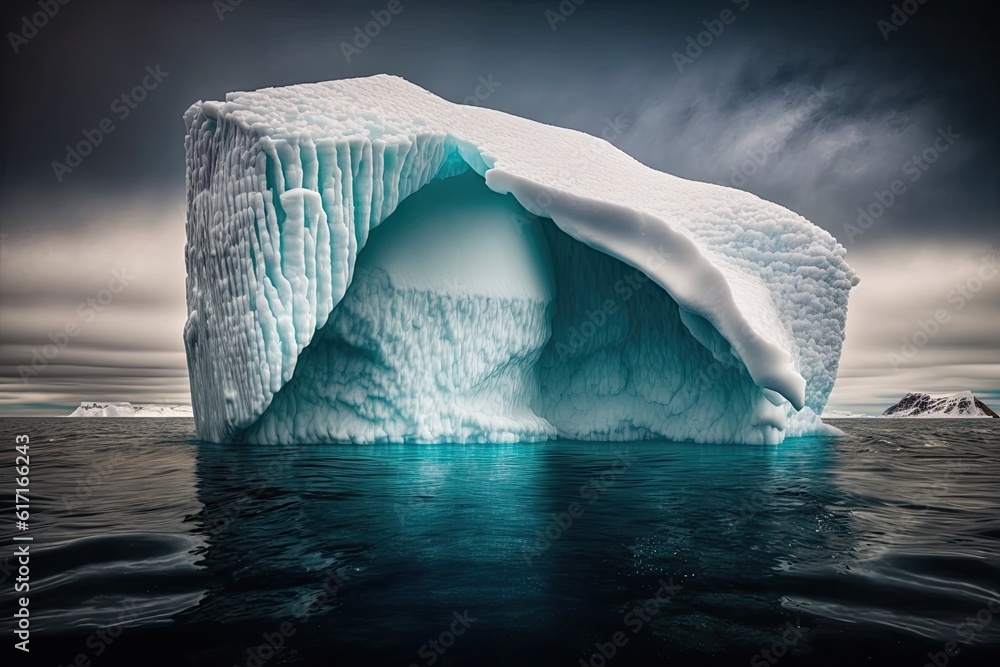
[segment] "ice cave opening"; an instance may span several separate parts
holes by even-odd
[[[324,325],[300,355],[291,379],[277,392],[261,417],[241,433],[238,441],[268,443],[350,442],[513,442],[566,438],[586,440],[629,440],[653,438],[705,441],[777,442],[786,423],[785,408],[769,402],[724,338],[705,320],[686,311],[644,272],[568,236],[550,220],[530,214],[512,195],[501,195],[487,187],[482,176],[472,170],[430,183],[403,201],[392,214],[372,230],[358,256],[349,288]]]

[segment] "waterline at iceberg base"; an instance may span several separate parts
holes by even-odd
[[[680,179],[644,166],[601,139],[482,108],[452,104],[397,77],[375,77],[228,94],[225,102],[198,102],[186,113],[188,313],[185,337],[197,434],[206,441],[274,444],[340,442],[517,442],[559,438],[620,441],[659,438],[705,442],[777,443],[787,436],[824,432],[819,417],[836,378],[850,290],[857,280],[840,243],[799,215],[739,190]]]

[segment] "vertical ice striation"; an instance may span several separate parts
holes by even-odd
[[[489,191],[479,176],[471,173],[430,184],[403,202],[395,213],[372,232],[357,262],[351,286],[326,325],[300,357],[292,378],[277,394],[261,418],[246,432],[245,439],[255,442],[403,441],[513,441],[554,437],[557,431],[531,409],[539,391],[534,367],[550,335],[548,316],[554,288],[548,249],[540,229],[519,225],[517,202]]]
[[[375,77],[230,94],[225,102],[196,103],[186,114],[188,321],[184,331],[198,433],[204,440],[261,442],[512,441],[565,437],[592,439],[664,438],[761,443],[814,431],[836,376],[850,288],[857,281],[842,245],[798,215],[742,191],[680,179],[645,167],[600,139],[485,109],[451,104],[399,78]]]

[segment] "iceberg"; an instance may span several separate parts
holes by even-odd
[[[84,402],[67,417],[142,417],[165,418],[192,418],[193,411],[191,406],[181,405],[152,404],[132,404],[128,402]]]
[[[664,439],[762,444],[829,430],[819,419],[837,376],[850,290],[858,281],[842,247],[831,235],[785,208],[732,188],[685,180],[647,167],[602,139],[488,109],[452,103],[398,77],[379,76],[232,93],[223,101],[196,102],[186,113],[187,317],[184,334],[196,428],[203,441],[277,444],[353,442],[518,442],[563,438],[587,440]]]
[[[850,411],[834,410],[825,410],[820,417],[824,420],[829,419],[848,419],[871,418],[871,415],[860,413],[855,413]]]

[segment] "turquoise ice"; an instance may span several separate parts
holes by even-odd
[[[681,179],[646,167],[601,139],[482,108],[453,104],[394,76],[373,77],[229,94],[225,102],[198,102],[186,113],[188,321],[184,331],[198,436],[209,441],[296,442],[508,442],[565,438],[592,440],[674,439],[765,444],[826,429],[818,419],[836,378],[851,287],[858,281],[836,239],[793,212],[739,190]]]

